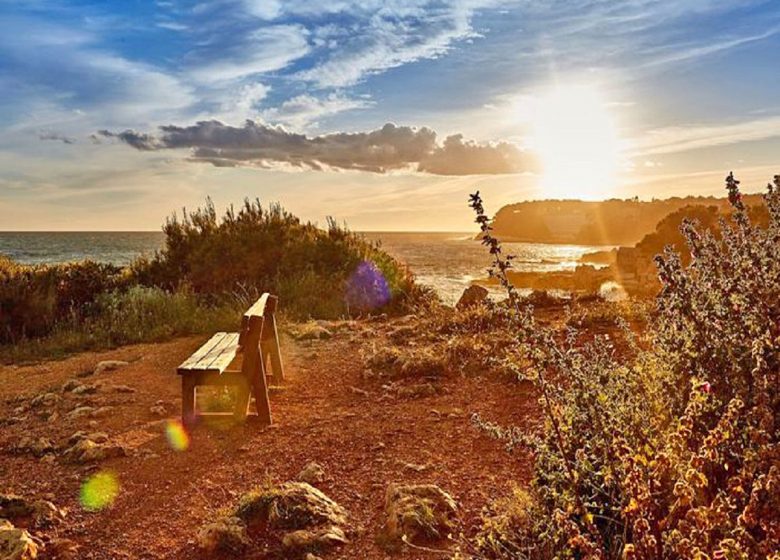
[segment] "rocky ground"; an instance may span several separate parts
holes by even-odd
[[[458,535],[473,535],[483,506],[508,493],[510,482],[527,482],[531,459],[519,451],[509,455],[503,445],[472,425],[471,414],[504,425],[528,426],[535,420],[535,399],[527,386],[475,372],[389,382],[378,372],[368,372],[361,354],[393,329],[410,328],[401,321],[344,323],[298,329],[281,340],[287,382],[270,394],[275,425],[265,429],[252,422],[236,426],[226,419],[203,421],[189,433],[189,442],[166,432],[181,413],[180,383],[174,369],[208,337],[196,337],[74,356],[65,360],[32,365],[0,367],[0,516],[11,523],[0,523],[0,559],[4,539],[29,539],[39,558],[132,559],[237,557],[230,549],[241,550],[240,558],[304,558],[309,551],[323,557],[364,559],[442,557],[401,542],[401,535],[424,537],[431,548],[457,548]],[[82,489],[96,474],[111,482],[102,502]]]

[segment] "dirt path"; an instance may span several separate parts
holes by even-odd
[[[534,400],[519,387],[491,379],[450,377],[442,381],[439,395],[402,401],[383,390],[380,382],[364,382],[359,348],[371,331],[342,333],[329,340],[306,343],[284,338],[282,345],[288,382],[271,396],[275,425],[267,430],[254,425],[230,426],[225,423],[195,427],[188,450],[179,453],[169,446],[164,433],[166,420],[178,418],[181,400],[176,368],[206,337],[181,339],[168,343],[134,346],[103,353],[84,353],[62,361],[22,367],[0,367],[0,420],[18,416],[19,396],[29,398],[46,391],[57,391],[64,382],[92,370],[100,360],[115,359],[132,362],[119,370],[78,379],[84,383],[104,382],[101,391],[91,395],[61,394],[60,401],[44,409],[24,412],[27,420],[14,423],[0,422],[0,493],[15,493],[35,498],[45,497],[70,511],[65,521],[46,535],[71,539],[81,546],[78,558],[198,558],[194,540],[197,529],[221,508],[230,507],[242,493],[265,481],[291,481],[309,460],[323,464],[328,479],[318,487],[346,508],[350,517],[351,543],[330,557],[363,559],[386,558],[389,554],[374,542],[383,524],[384,493],[388,482],[433,482],[457,497],[465,534],[473,533],[481,508],[508,491],[509,481],[527,482],[530,458],[521,454],[508,454],[501,445],[471,426],[470,415],[475,412],[494,422],[524,426],[533,418]],[[23,436],[45,437],[62,446],[76,430],[101,431],[132,449],[130,456],[106,460],[91,466],[41,461],[28,454],[12,454],[11,449]],[[97,470],[113,470],[120,483],[120,491],[112,506],[94,514],[84,511],[77,500],[82,482]],[[278,548],[277,539],[260,535],[245,558],[270,558]],[[112,407],[103,418],[68,419],[67,412],[82,404]],[[156,417],[149,409],[161,399],[168,408],[167,418]],[[395,556],[418,559],[426,554],[406,548]],[[110,387],[115,384],[130,386],[135,393],[116,393]],[[40,418],[54,411],[58,414],[51,420]]]

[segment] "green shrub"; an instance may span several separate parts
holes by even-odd
[[[165,248],[152,259],[140,260],[133,266],[134,276],[140,283],[174,289],[185,283],[196,293],[218,295],[241,286],[251,286],[259,292],[268,291],[279,295],[285,310],[298,318],[327,318],[404,309],[424,294],[408,270],[374,244],[329,220],[327,229],[323,230],[310,223],[304,223],[277,204],[264,209],[259,201],[248,201],[236,212],[232,207],[219,219],[210,199],[205,207],[170,218],[163,228],[166,238]]]
[[[30,266],[18,264],[5,257],[0,256],[0,344],[18,341],[25,338],[47,335],[57,323],[75,317],[87,317],[96,313],[95,302],[101,293],[122,288],[127,283],[127,276],[120,267],[88,261],[57,265],[40,265]]]
[[[225,298],[220,302],[207,302],[186,290],[170,293],[158,288],[135,286],[124,291],[117,291],[101,294],[96,297],[92,314],[88,317],[72,316],[57,323],[47,335],[24,339],[12,344],[0,347],[1,361],[14,361],[61,357],[72,352],[113,347],[127,344],[162,341],[172,337],[194,334],[208,334],[218,331],[235,330],[245,309],[244,303],[234,299]]]
[[[531,364],[531,377],[539,390],[544,422],[539,433],[529,437],[514,430],[500,429],[475,417],[475,423],[511,444],[532,445],[535,459],[534,478],[526,496],[514,503],[529,515],[513,514],[518,523],[492,524],[477,542],[485,556],[500,558],[667,559],[778,559],[780,540],[780,230],[780,175],[766,196],[767,228],[752,225],[733,176],[726,181],[733,209],[731,223],[721,222],[718,237],[687,220],[681,228],[692,257],[687,267],[671,249],[657,259],[663,288],[658,298],[656,316],[645,339],[638,340],[625,328],[626,350],[618,353],[609,341],[599,338],[584,344],[571,329],[565,337],[534,321],[531,310],[521,304],[505,273],[512,263],[501,255],[499,242],[492,236],[478,193],[471,199],[487,245],[495,259],[495,274],[506,288],[515,311],[518,340]]]

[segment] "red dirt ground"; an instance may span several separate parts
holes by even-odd
[[[80,382],[130,385],[138,391],[130,395],[107,392],[81,396],[68,393],[53,407],[60,415],[53,423],[29,414],[28,422],[0,426],[0,493],[15,493],[31,498],[46,498],[69,511],[66,520],[53,528],[38,534],[45,540],[59,536],[80,544],[78,559],[130,558],[134,559],[201,558],[194,544],[198,528],[219,510],[233,506],[242,493],[263,482],[293,480],[304,465],[313,460],[324,466],[328,480],[317,486],[349,512],[350,544],[324,557],[364,559],[441,557],[405,547],[392,555],[374,542],[384,523],[384,491],[390,482],[436,483],[458,499],[464,535],[474,533],[482,507],[508,492],[510,482],[527,483],[531,460],[525,453],[508,454],[501,442],[492,439],[471,425],[472,412],[504,425],[529,426],[535,417],[535,400],[524,386],[489,378],[453,376],[442,380],[440,395],[405,401],[388,395],[377,381],[364,382],[360,346],[372,333],[361,333],[344,332],[327,341],[298,342],[285,337],[281,342],[287,378],[284,389],[271,394],[274,427],[263,429],[256,425],[201,424],[192,431],[190,449],[179,453],[169,447],[164,432],[166,420],[178,418],[181,403],[179,379],[174,369],[208,337],[192,337],[165,343],[132,346],[105,352],[80,354],[64,360],[27,366],[0,366],[0,419],[12,416],[17,396],[31,397],[48,390],[57,391],[62,384],[106,359],[130,360],[130,365],[116,371],[86,377]],[[31,455],[14,455],[10,449],[23,436],[47,437],[60,446],[77,430],[107,432],[112,439],[133,448],[130,456],[107,460],[91,466],[41,462]],[[84,479],[100,469],[115,472],[122,487],[112,506],[94,514],[83,510],[77,498]],[[279,535],[253,535],[253,547],[240,558],[278,558]],[[111,414],[90,424],[88,419],[66,419],[64,414],[81,404],[114,406]],[[159,399],[170,403],[169,419],[156,418],[149,410]],[[421,473],[404,465],[409,463],[428,466]],[[367,397],[351,386],[369,391]]]

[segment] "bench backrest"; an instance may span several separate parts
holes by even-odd
[[[264,323],[272,321],[277,306],[278,298],[268,293],[263,293],[259,299],[243,314],[239,337],[239,345],[245,349],[252,347],[257,347],[263,334],[263,329]]]

